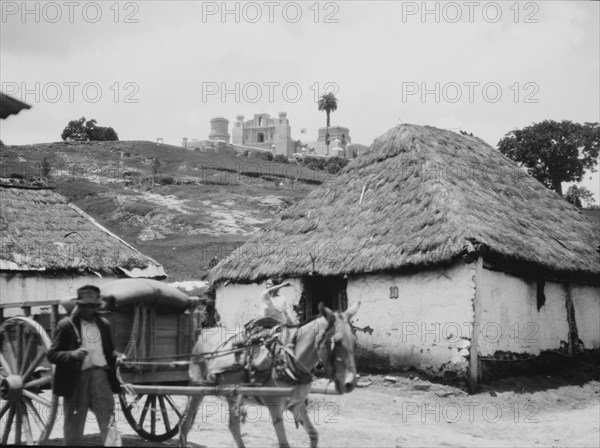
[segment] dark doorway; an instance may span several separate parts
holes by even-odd
[[[343,311],[347,309],[347,279],[340,277],[309,276],[304,278],[305,293],[306,300],[305,304],[306,310],[306,319],[319,314],[318,306],[321,301],[326,306],[334,310]]]
[[[258,133],[257,137],[258,143],[263,143],[264,141],[264,134],[262,133]]]

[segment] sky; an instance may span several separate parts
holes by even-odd
[[[1,1],[0,70],[1,90],[33,106],[0,122],[0,138],[7,144],[25,144],[58,141],[67,122],[83,116],[96,119],[100,126],[113,126],[121,140],[152,140],[180,146],[183,139],[207,139],[212,117],[223,116],[230,120],[230,128],[239,113],[250,119],[254,114],[287,112],[293,137],[316,141],[317,129],[325,125],[325,114],[317,110],[316,100],[321,93],[333,91],[338,99],[338,110],[331,114],[331,124],[349,127],[352,142],[370,145],[374,139],[399,123],[425,124],[448,129],[469,131],[495,146],[507,132],[547,119],[600,122],[600,4],[596,2],[557,1],[537,2],[420,2],[383,1],[289,2],[281,1],[247,2],[151,1],[131,2],[37,2]],[[581,184],[591,190],[600,204],[599,173],[588,173]]]

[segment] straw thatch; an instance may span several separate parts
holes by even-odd
[[[66,198],[50,189],[17,188],[6,186],[0,186],[0,227],[1,235],[0,258],[0,271],[88,271],[104,274],[134,277],[166,277],[165,272],[159,263],[141,253],[97,223],[88,215],[68,202]]]
[[[549,271],[560,275],[598,278],[600,271],[599,237],[590,221],[557,194],[528,176],[512,161],[480,139],[426,126],[400,125],[377,138],[366,153],[349,164],[340,175],[311,192],[305,199],[283,213],[271,224],[214,268],[209,277],[212,282],[227,280],[249,282],[275,276],[338,275],[425,268],[451,262],[462,255],[482,253],[486,258],[544,273]]]
[[[30,109],[31,106],[7,95],[1,92],[0,93],[0,119],[5,119],[9,116],[14,114],[18,114],[22,109]]]

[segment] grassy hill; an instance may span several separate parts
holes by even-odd
[[[271,221],[277,213],[302,198],[313,188],[323,182],[327,175],[321,171],[315,171],[292,164],[268,162],[256,157],[243,157],[232,151],[192,151],[173,146],[144,141],[120,141],[116,142],[64,142],[16,146],[2,146],[0,150],[0,177],[28,180],[42,178],[99,222],[140,250],[161,262],[172,280],[176,281],[202,278],[206,273],[208,264],[213,257],[220,259],[247,240],[249,236]]]

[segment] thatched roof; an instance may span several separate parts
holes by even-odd
[[[466,254],[483,253],[485,258],[544,272],[550,271],[570,278],[574,275],[595,278],[600,274],[600,255],[597,251],[598,237],[591,222],[557,194],[528,176],[512,161],[480,139],[426,126],[400,125],[376,139],[367,152],[344,168],[340,175],[311,192],[305,199],[284,212],[274,221],[212,270],[209,277],[212,282],[227,280],[249,282],[271,277],[290,277],[310,275],[337,275],[417,269],[448,263]]]
[[[13,114],[17,114],[23,109],[30,109],[31,106],[7,95],[1,92],[0,93],[0,118],[4,119]]]
[[[63,196],[50,189],[20,188],[0,184],[0,229],[1,235],[0,258],[0,271],[48,271],[53,273],[79,271],[94,272],[103,275],[115,275],[131,277],[164,278],[166,275],[161,265],[151,258],[145,256],[99,224],[94,219],[72,204]]]

